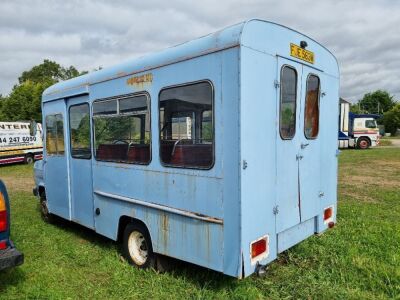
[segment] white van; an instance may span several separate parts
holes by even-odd
[[[0,165],[4,164],[20,162],[31,163],[35,160],[42,159],[43,144],[42,143],[42,127],[40,123],[33,122],[34,126],[36,126],[36,130],[30,130],[31,124],[30,122],[0,122]]]

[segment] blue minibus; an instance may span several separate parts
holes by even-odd
[[[277,258],[278,254],[311,236],[334,226],[336,221],[337,185],[337,152],[339,73],[337,60],[326,48],[311,38],[287,27],[266,21],[252,19],[180,45],[53,85],[44,92],[42,102],[44,142],[43,160],[35,163],[35,193],[40,198],[43,215],[48,219],[55,215],[80,224],[123,245],[123,253],[128,262],[140,268],[153,267],[158,255],[168,256],[239,278],[263,273],[266,265]]]

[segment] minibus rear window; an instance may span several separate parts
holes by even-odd
[[[162,163],[167,166],[190,168],[210,169],[214,163],[214,137],[213,114],[213,89],[210,82],[201,82],[197,83],[163,89],[160,93],[159,97],[160,135],[160,158]]]
[[[82,159],[90,159],[91,157],[90,125],[89,112],[89,106],[86,102],[85,104],[75,105],[70,107],[69,114],[70,136],[71,149],[71,153],[72,157]]]
[[[296,107],[297,85],[297,73],[295,69],[291,67],[287,66],[283,66],[281,71],[280,108],[280,134],[282,139],[291,139],[294,137],[296,130]]]
[[[46,127],[46,151],[47,155],[64,155],[65,150],[64,147],[64,137],[63,122],[63,118],[62,114],[54,114],[52,115],[47,115],[45,119]]]
[[[100,101],[93,102],[93,111],[98,113],[93,116],[95,143],[95,154],[96,160],[102,161],[141,164],[149,164],[151,159],[151,153],[150,144],[151,142],[150,129],[149,98],[147,94],[133,95],[122,96],[112,100]],[[114,113],[108,113],[111,111],[110,107],[115,107]],[[104,102],[109,103],[104,106]]]
[[[309,75],[307,79],[306,90],[305,110],[304,121],[304,134],[307,139],[314,139],[318,136],[319,126],[319,100],[320,82],[319,78],[315,75]]]

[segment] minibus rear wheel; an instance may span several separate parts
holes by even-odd
[[[135,266],[141,269],[151,268],[155,266],[155,256],[153,252],[150,236],[147,229],[143,224],[139,223],[129,223],[125,228],[123,238],[123,254],[130,264]]]

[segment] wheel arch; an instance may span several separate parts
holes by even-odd
[[[117,236],[117,241],[119,242],[123,240],[123,237],[124,231],[127,225],[131,223],[139,224],[143,226],[147,231],[148,234],[150,238],[151,243],[153,244],[153,241],[151,233],[147,224],[141,220],[133,217],[131,216],[124,215],[119,218]]]

